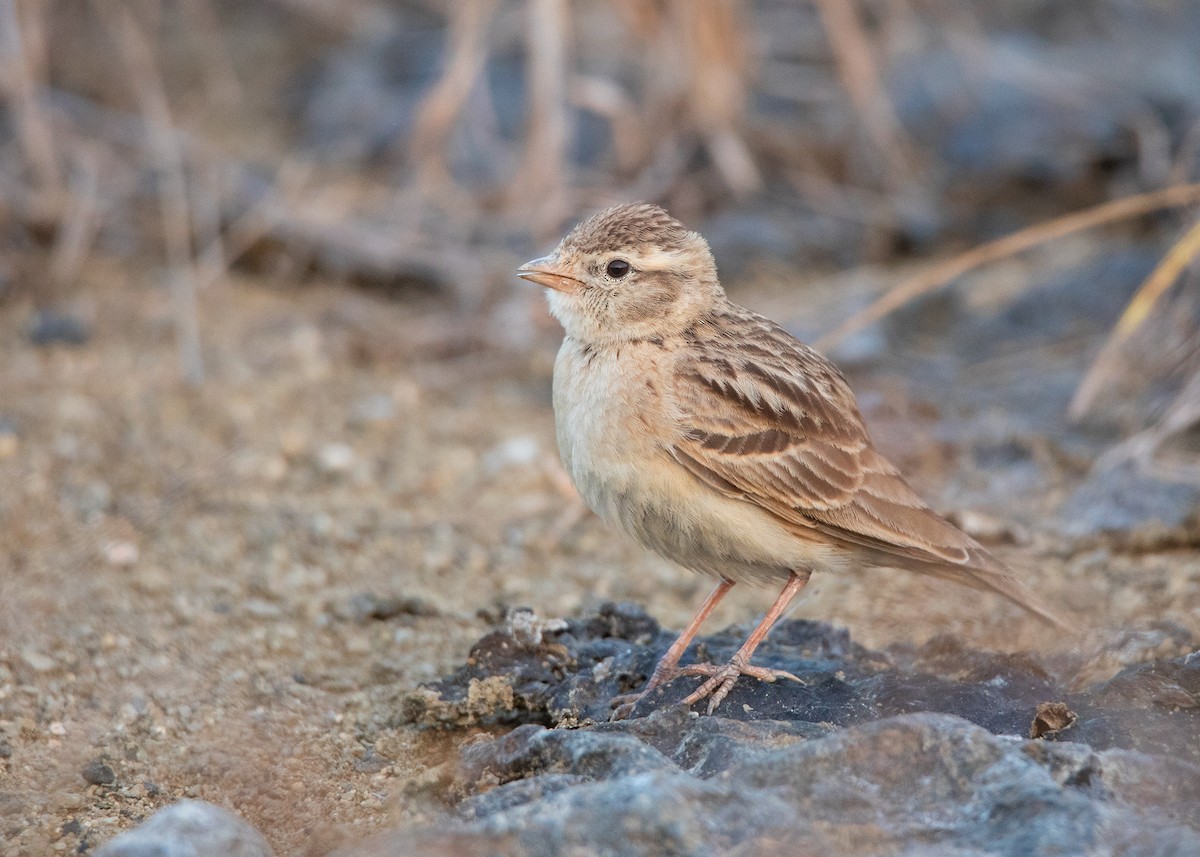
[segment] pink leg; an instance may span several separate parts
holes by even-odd
[[[732,689],[740,675],[748,675],[770,683],[781,677],[800,682],[801,680],[787,672],[750,666],[749,662],[753,653],[796,595],[804,588],[810,577],[810,571],[794,571],[792,575],[776,600],[747,640],[733,656],[728,664],[721,666],[706,664],[695,665],[683,668],[680,672],[687,674],[705,675],[710,677],[698,689],[682,701],[685,705],[691,705],[710,696],[707,713],[711,714]]]
[[[735,583],[723,578],[707,597],[690,623],[672,644],[659,662],[646,686],[638,693],[618,696],[612,701],[614,710],[611,720],[620,720],[628,716],[637,702],[646,694],[657,687],[668,682],[679,674],[678,663],[702,624]]]

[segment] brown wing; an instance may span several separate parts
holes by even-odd
[[[889,562],[998,592],[1039,615],[1058,622],[1006,568],[978,544],[932,511],[905,482],[897,469],[873,448],[846,380],[830,362],[767,319],[734,306],[714,323],[697,327],[676,368],[674,398],[686,433],[669,452],[702,481],[725,493],[755,503],[785,523],[804,532],[818,531],[834,542],[867,550],[883,565]]]

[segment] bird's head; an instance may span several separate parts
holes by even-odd
[[[520,277],[547,287],[551,313],[561,322],[568,335],[583,342],[601,343],[668,335],[684,329],[723,296],[712,255],[703,237],[687,229],[656,204],[630,203],[602,210],[576,226],[549,255],[525,263],[517,272]]]

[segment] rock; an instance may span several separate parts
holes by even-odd
[[[510,467],[530,466],[543,453],[536,438],[525,435],[510,438],[496,445],[483,456],[482,463],[485,472],[491,475]]]
[[[56,660],[51,657],[31,648],[27,648],[21,651],[21,658],[30,669],[37,673],[44,673],[49,672],[57,668],[58,664]]]
[[[111,767],[99,760],[92,760],[84,766],[81,772],[82,777],[89,785],[108,785],[113,783],[117,780],[115,774]]]
[[[0,416],[0,461],[9,458],[16,454],[20,447],[20,437],[14,424],[2,416]]]
[[[112,839],[96,852],[96,857],[273,857],[273,851],[258,831],[229,811],[200,800],[187,800],[164,807],[138,827]]]
[[[375,393],[360,397],[351,404],[349,415],[349,422],[354,425],[366,425],[387,423],[394,419],[397,413],[397,405],[395,400],[391,395],[383,393]]]
[[[105,561],[111,565],[119,567],[129,567],[137,564],[141,551],[136,543],[126,540],[114,540],[105,543],[102,547],[102,553]]]
[[[43,346],[58,344],[77,346],[86,344],[90,338],[90,332],[85,322],[71,314],[60,310],[44,309],[36,313],[28,329],[28,337],[34,345]]]
[[[1129,533],[1154,528],[1166,530],[1184,527],[1194,522],[1200,513],[1200,488],[1193,484],[1159,479],[1152,475],[1140,472],[1135,462],[1125,462],[1117,466],[1097,469],[1076,489],[1064,505],[1060,514],[1067,534],[1077,538],[1107,533]]]
[[[329,442],[321,446],[316,453],[316,464],[321,471],[330,475],[339,475],[349,472],[355,464],[357,459],[354,450],[348,444],[337,442]]]
[[[337,852],[343,856],[399,853],[528,855],[779,854],[1027,855],[1085,853],[1100,843],[1119,842],[1121,854],[1154,857],[1195,852],[1200,846],[1200,750],[1193,739],[1200,729],[1200,653],[1136,664],[1078,691],[1031,655],[979,652],[948,636],[876,653],[854,643],[846,632],[814,621],[780,623],[758,651],[756,664],[792,670],[808,684],[741,682],[712,717],[676,704],[699,680],[681,677],[638,705],[631,720],[607,723],[611,696],[641,685],[672,637],[635,605],[610,605],[566,624],[515,613],[506,627],[482,638],[457,673],[421,689],[403,715],[412,722],[445,729],[482,724],[514,724],[508,735],[464,746],[451,790],[454,814],[430,828],[389,833]],[[734,628],[700,639],[684,660],[725,660],[742,640],[744,629]]]
[[[385,621],[399,616],[428,617],[439,615],[439,608],[422,598],[409,596],[381,596],[367,592],[354,595],[346,601],[334,605],[333,612],[339,618],[361,622],[372,620]]]
[[[1098,755],[1083,747],[998,737],[953,715],[921,713],[894,717],[808,739],[796,735],[773,747],[765,729],[741,748],[736,758],[703,774],[685,770],[629,734],[642,726],[614,724],[614,731],[554,730],[525,725],[500,739],[466,748],[456,785],[468,795],[458,806],[457,820],[434,829],[390,833],[337,852],[344,857],[394,853],[671,855],[866,854],[1027,855],[1081,853],[1119,830],[1128,855],[1166,855],[1200,847],[1195,821],[1200,768],[1170,760],[1168,774],[1182,786],[1160,797],[1148,787],[1161,767],[1159,759],[1116,751]],[[720,717],[694,717],[718,733],[740,726]],[[664,727],[677,716],[658,713]]]

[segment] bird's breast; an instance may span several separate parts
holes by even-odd
[[[670,424],[664,415],[664,356],[653,352],[654,346],[635,344],[605,347],[587,346],[567,337],[559,352],[554,371],[553,396],[558,444],[563,464],[583,497],[596,512],[605,518],[612,493],[625,491],[628,485],[638,482],[639,464],[662,455],[663,444],[672,442]]]
[[[603,350],[590,349],[568,339],[561,349],[555,366],[554,399],[558,442],[563,463],[585,502],[602,518],[646,546],[693,570],[740,580],[774,580],[796,567],[826,568],[831,559],[819,554],[754,504],[724,495],[701,483],[668,452],[681,430],[669,389],[670,355],[633,347]]]

